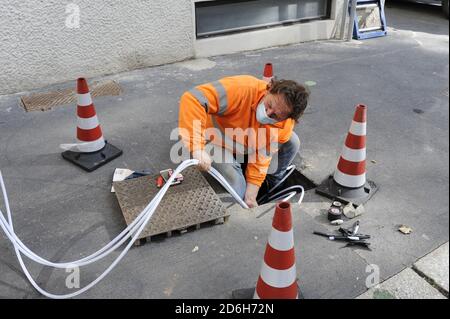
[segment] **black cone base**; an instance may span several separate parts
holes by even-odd
[[[93,171],[105,164],[120,156],[123,152],[119,149],[112,145],[106,142],[105,147],[97,152],[85,153],[80,152],[66,151],[61,154],[63,158],[89,172]]]
[[[366,203],[375,193],[378,189],[378,186],[372,181],[367,181],[365,185],[359,188],[349,188],[342,186],[335,182],[333,176],[331,175],[320,184],[316,189],[316,193],[320,194],[333,200],[336,200],[347,203],[351,202],[356,205],[360,205]]]
[[[243,289],[240,289],[232,291],[232,299],[253,299],[255,293],[255,289],[257,288],[247,288]],[[304,298],[299,287],[297,284],[298,290],[298,299],[304,299]]]

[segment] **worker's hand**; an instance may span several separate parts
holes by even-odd
[[[247,186],[245,195],[244,200],[246,204],[247,204],[249,208],[257,207],[259,205],[258,204],[256,200],[258,193],[260,187],[256,185],[249,183],[247,183]]]
[[[212,161],[210,156],[203,150],[197,150],[192,153],[193,158],[198,160],[199,162],[198,167],[203,171],[208,171],[210,170]]]

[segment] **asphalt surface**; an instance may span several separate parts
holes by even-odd
[[[449,24],[438,8],[423,5],[388,3],[386,10],[389,32],[387,37],[351,42],[328,41],[307,43],[150,68],[104,77],[118,81],[125,91],[120,97],[99,97],[94,100],[106,140],[123,149],[124,155],[92,173],[86,173],[62,159],[57,145],[75,140],[75,105],[64,105],[45,112],[25,112],[19,103],[20,94],[0,97],[0,168],[4,175],[18,236],[35,252],[54,261],[74,260],[91,253],[109,241],[126,226],[114,194],[109,193],[114,167],[158,170],[174,166],[169,157],[171,146],[170,133],[177,125],[178,101],[183,92],[198,84],[212,81],[227,75],[248,74],[260,76],[265,62],[273,62],[277,77],[313,82],[311,104],[296,130],[302,141],[301,156],[295,161],[303,173],[317,184],[333,172],[353,115],[355,105],[362,102],[368,106],[367,175],[381,188],[365,206],[366,212],[361,218],[361,231],[372,235],[372,251],[348,248],[311,234],[313,230],[332,231],[337,228],[329,225],[323,215],[330,202],[309,190],[300,209],[294,205],[294,225],[298,274],[304,298],[354,298],[366,291],[367,266],[373,264],[379,267],[382,281],[413,265],[417,260],[449,240],[449,99]],[[243,211],[235,205],[228,207],[233,215],[227,224],[203,229],[132,249],[112,273],[81,298],[228,298],[234,289],[251,287],[256,282],[271,222],[271,207],[262,207],[253,211]],[[11,245],[2,232],[0,238],[0,298],[41,298],[23,275]],[[65,287],[66,272],[28,263],[32,273],[42,287],[54,293],[73,292]],[[81,270],[81,286],[85,285],[97,277],[112,259]],[[406,236],[397,230],[402,223],[414,229]],[[64,83],[45,90],[73,87],[75,83]],[[259,213],[269,210],[259,219]]]

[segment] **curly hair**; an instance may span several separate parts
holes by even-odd
[[[289,117],[293,119],[297,122],[303,114],[307,106],[310,94],[310,92],[308,88],[294,81],[281,79],[280,80],[272,79],[269,89],[270,94],[281,94],[284,96],[286,103],[293,109]]]

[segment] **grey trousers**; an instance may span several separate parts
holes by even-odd
[[[233,188],[242,199],[244,198],[246,190],[246,180],[241,168],[241,164],[234,158],[232,152],[217,145],[211,145],[214,152],[222,152],[223,158],[224,160],[219,163],[213,160],[212,167],[219,171]],[[296,133],[294,131],[289,141],[283,144],[281,144],[277,153],[273,155],[266,179],[273,185],[282,179],[286,171],[287,167],[291,165],[300,148],[300,141]]]

